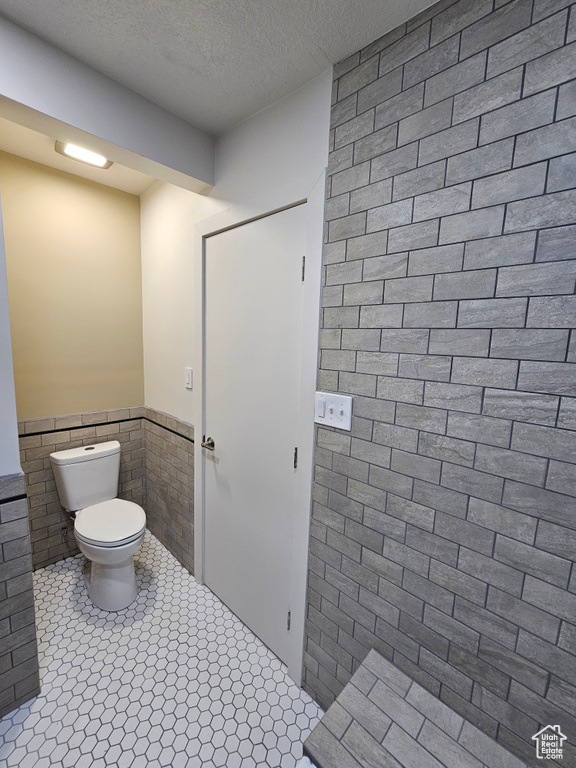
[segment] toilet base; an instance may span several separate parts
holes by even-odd
[[[145,532],[143,529],[138,538],[124,545],[109,547],[105,547],[87,543],[77,537],[77,542],[80,549],[90,562],[90,569],[86,579],[88,594],[92,602],[99,608],[106,611],[121,611],[128,607],[137,597],[138,592],[136,582],[134,556],[143,542]]]
[[[137,597],[138,592],[136,583],[134,563],[132,556],[128,562],[114,565],[106,565],[91,561],[90,570],[86,577],[88,594],[91,600],[98,608],[108,611],[120,611],[128,607]]]

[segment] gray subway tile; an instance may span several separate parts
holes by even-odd
[[[438,45],[407,61],[404,67],[403,87],[407,88],[427,79],[441,71],[447,69],[456,63],[458,59],[459,47],[459,38],[455,35]]]
[[[367,233],[400,226],[411,223],[412,219],[412,199],[407,199],[374,208],[368,211],[367,218]]]
[[[502,228],[504,220],[504,206],[495,206],[494,207],[471,211],[446,217],[441,220],[439,243],[442,244],[458,242],[496,236],[502,234]],[[511,219],[510,228],[516,226],[517,217]],[[517,203],[511,205],[521,205],[525,203]],[[529,227],[518,227],[523,230]],[[515,231],[513,228],[508,231]]]
[[[418,152],[418,143],[415,142],[390,151],[373,159],[370,164],[371,168],[370,175],[370,182],[375,182],[384,179],[412,170],[417,166]],[[368,182],[368,178],[361,184],[356,184],[357,187],[364,186]],[[369,164],[367,162],[362,166],[357,166],[363,168]],[[345,180],[347,184],[351,183],[350,180]],[[340,184],[337,188],[339,189],[344,185]],[[347,191],[343,189],[340,191]]]
[[[388,244],[388,249],[390,253],[429,247],[438,245],[438,238],[439,224],[438,220],[430,220],[396,228],[389,231]]]
[[[435,75],[430,76],[426,82],[425,98],[424,103],[426,107],[448,99],[456,94],[466,91],[484,80],[486,57],[486,53],[484,52],[463,60],[451,67]]]
[[[403,378],[409,378],[427,380],[448,382],[450,378],[451,361],[448,356],[420,355],[410,355],[404,354],[400,356],[398,371],[398,375]]]
[[[475,469],[518,481],[540,486],[544,485],[548,463],[544,458],[536,457],[520,452],[487,445],[478,445],[475,462]]]
[[[495,173],[508,170],[512,167],[514,144],[514,138],[508,138],[492,143],[449,157],[447,163],[446,184],[454,184],[476,179]]]
[[[576,173],[576,152],[572,154],[554,158],[550,161],[550,167],[546,192],[552,192],[569,189],[574,186],[574,180]]]
[[[395,124],[386,127],[374,132],[370,135],[356,141],[354,145],[354,157],[355,163],[360,163],[385,153],[396,148],[397,144],[397,127]]]
[[[491,357],[531,360],[565,361],[568,342],[568,330],[517,329],[493,329],[490,351]]]
[[[379,75],[381,76],[395,69],[424,51],[429,47],[429,24],[425,24],[392,44],[381,53]]]
[[[521,512],[531,515],[572,528],[576,528],[576,522],[573,515],[573,499],[568,496],[514,481],[506,480],[502,503],[506,506]]]
[[[408,116],[417,112],[422,109],[423,103],[424,84],[419,84],[392,97],[378,104],[375,110],[375,128],[378,129],[399,121]]]
[[[473,523],[527,544],[533,544],[536,530],[537,519],[489,502],[475,498],[471,498],[469,503],[468,520]]]
[[[435,276],[434,285],[434,300],[474,299],[487,298],[494,296],[497,275],[495,269],[483,269],[479,270],[470,270],[463,272],[440,274]]]
[[[409,256],[408,273],[410,275],[435,274],[460,271],[462,268],[464,247],[462,243],[411,251]]]
[[[523,390],[553,394],[572,396],[576,395],[576,365],[569,363],[539,362],[532,361],[521,361],[518,383],[518,388]]]
[[[446,638],[450,640],[453,644],[469,651],[473,654],[477,652],[479,641],[479,633],[429,605],[425,606],[424,623]],[[452,644],[452,648],[456,647]]]
[[[512,392],[500,389],[487,389],[484,396],[483,413],[488,416],[506,419],[513,419],[523,422],[553,426],[555,423],[558,410],[558,397],[535,393],[518,391]],[[513,447],[519,447],[520,443],[516,443]]]
[[[467,27],[479,19],[491,13],[492,9],[492,3],[487,0],[460,0],[460,2],[455,3],[439,14],[432,21],[431,34],[431,44],[434,45]]]
[[[514,650],[516,643],[518,632],[517,626],[503,618],[495,616],[492,612],[488,611],[483,607],[460,597],[456,597],[454,613],[454,617],[466,625],[480,632],[483,638],[490,638],[509,650]],[[482,558],[482,556],[475,554],[475,558]]]
[[[350,213],[355,213],[360,211],[374,208],[390,202],[392,189],[392,184],[390,178],[377,183],[355,190],[350,193]],[[349,213],[346,209],[342,215]]]
[[[554,459],[561,461],[576,462],[576,434],[570,431],[528,424],[516,423],[514,427],[512,442],[512,448],[523,452]]]
[[[401,146],[438,132],[447,128],[451,125],[452,115],[452,103],[447,100],[423,109],[401,120],[398,129],[398,145]]]
[[[457,356],[458,355],[476,357],[487,357],[490,340],[490,331],[482,329],[431,329],[430,336],[429,352],[432,354]]]
[[[393,353],[384,353],[365,351],[358,351],[356,354],[357,363],[356,364],[356,371],[360,373],[372,373],[380,375],[396,376],[398,368],[398,355]]]
[[[406,328],[455,328],[458,306],[457,301],[430,301],[411,304],[407,304],[404,308],[403,325]]]
[[[444,511],[452,515],[462,518],[466,517],[466,509],[468,501],[467,495],[447,488],[416,480],[414,484],[414,492],[413,499],[418,502],[429,506],[434,509]]]
[[[397,253],[384,256],[377,256],[370,258],[364,260],[363,280],[392,279],[406,276],[408,261],[408,253]]]
[[[467,493],[478,498],[498,503],[502,497],[503,479],[495,475],[457,465],[445,464],[442,473],[441,484],[444,486],[462,493]]]
[[[498,560],[520,570],[523,574],[527,573],[559,587],[567,587],[571,567],[571,563],[567,560],[548,552],[543,552],[536,548],[498,534],[496,538],[494,557]]]
[[[563,263],[551,262],[549,263],[528,264],[521,266],[511,266],[500,269],[496,289],[496,297],[511,296],[529,296],[570,294],[574,292],[576,281],[576,262],[567,262]]]
[[[531,8],[522,0],[514,0],[491,14],[477,21],[463,31],[460,52],[461,57],[469,56],[480,50],[496,44],[500,41],[529,26],[531,21]]]
[[[480,208],[536,196],[543,194],[546,180],[546,163],[540,163],[509,171],[475,181],[472,199],[472,208]]]
[[[387,330],[382,330],[382,336],[380,349],[384,352],[414,353],[418,354],[422,353],[426,353],[428,347],[429,331],[422,329],[411,329]]]
[[[371,82],[377,79],[378,75],[378,57],[375,56],[365,62],[355,67],[338,79],[338,101],[341,101]]]
[[[483,116],[481,120],[479,145],[489,144],[548,124],[553,120],[556,96],[555,90],[550,90],[500,108]]]
[[[357,96],[357,106],[358,114],[364,113],[368,110],[392,97],[400,92],[402,88],[402,79],[401,72],[395,71],[388,75],[374,80],[360,89]]]
[[[480,639],[479,657],[496,668],[501,670],[515,680],[520,682],[539,694],[543,694],[548,684],[548,673],[517,654],[516,652],[503,646],[484,635]],[[513,601],[515,598],[508,596]]]
[[[473,466],[475,447],[473,443],[431,433],[422,432],[420,438],[418,452],[424,456],[440,460],[471,467]]]
[[[469,413],[479,413],[481,408],[481,388],[472,386],[431,382],[426,382],[424,397],[424,405],[428,407],[437,408],[444,408],[456,411],[463,411]]]
[[[551,461],[546,482],[546,488],[555,491],[572,496],[576,495],[576,467],[572,464],[568,464],[563,462]]]
[[[424,138],[420,141],[420,145],[417,164],[422,165],[450,157],[451,155],[473,149],[478,145],[478,117]]]
[[[558,106],[556,116],[556,120],[561,120],[576,114],[576,81],[572,81],[561,86],[558,92]]]
[[[557,14],[516,34],[502,42],[492,46],[489,51],[487,73],[489,78],[537,58],[563,45],[566,22],[566,14]]]
[[[379,302],[373,302],[373,306],[363,305],[360,309],[360,328],[400,328],[402,325],[402,304],[391,304],[383,305]]]
[[[564,226],[566,227],[554,228],[540,231],[538,241],[538,245],[536,255],[536,261],[540,262],[564,260],[570,257],[576,244],[576,225]]]
[[[413,428],[420,429],[440,434],[444,434],[446,430],[447,412],[448,411],[431,407],[424,407],[402,404],[398,404],[396,419],[397,424]]]
[[[329,240],[334,241],[341,240],[364,234],[366,230],[366,212],[361,212],[338,219],[332,220],[329,224]]]
[[[383,290],[384,286],[382,281],[372,281],[359,284],[344,285],[343,298],[343,302],[344,306],[354,305],[355,306],[359,305],[362,306],[380,304],[382,301]]]
[[[346,256],[347,262],[351,262],[363,259],[368,259],[372,257],[378,257],[386,253],[387,249],[387,232],[377,232],[350,238],[346,241]]]
[[[535,546],[546,551],[552,553],[568,560],[572,560],[576,549],[576,531],[544,521],[540,521]]]
[[[495,693],[498,697],[503,698],[507,693],[510,683],[510,678],[499,670],[495,669],[478,657],[476,653],[471,653],[466,649],[461,648],[454,644],[450,648],[449,662],[462,671],[482,686]]]
[[[335,173],[331,178],[331,187],[332,195],[336,196],[367,185],[370,179],[370,163],[368,162]]]
[[[530,61],[526,65],[524,88],[524,95],[529,95],[576,78],[576,41],[563,47]]]
[[[512,360],[481,359],[465,357],[455,357],[453,360],[451,382],[459,384],[471,384],[485,387],[498,386],[505,388],[515,389],[518,370],[518,363]]]
[[[511,234],[475,241],[468,241],[465,248],[464,269],[469,270],[481,268],[497,267],[529,263],[534,261],[534,256],[536,237],[536,232],[524,232],[516,234]]]
[[[526,313],[528,302],[527,298],[498,299],[487,299],[465,300],[460,302],[458,314],[458,328],[523,328],[526,321]]]
[[[493,532],[448,514],[438,511],[436,517],[434,533],[463,546],[467,546],[485,555],[491,555],[495,536]]]
[[[532,163],[545,159],[566,154],[573,151],[576,138],[576,118],[570,118],[563,121],[540,127],[522,134],[517,138],[514,159],[514,167]],[[572,220],[565,223],[573,223]],[[547,226],[556,226],[552,224]]]
[[[453,186],[419,195],[414,198],[414,208],[413,221],[418,221],[435,218],[468,211],[470,207],[470,201],[471,183],[467,183],[459,185]]]
[[[456,124],[491,111],[495,109],[516,101],[520,98],[522,85],[522,66],[514,70],[477,85],[457,95],[454,100],[453,122]]]

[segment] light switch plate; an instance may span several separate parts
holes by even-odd
[[[352,405],[353,397],[323,392],[316,392],[315,399],[315,423],[324,424],[347,431],[351,431]]]
[[[185,367],[185,387],[188,389],[193,389],[193,369],[190,367]]]

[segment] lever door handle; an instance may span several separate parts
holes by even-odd
[[[215,443],[213,439],[214,438],[209,437],[206,439],[205,435],[204,438],[201,444],[202,447],[207,449],[211,451],[215,451]]]

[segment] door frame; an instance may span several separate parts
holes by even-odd
[[[204,584],[205,490],[204,482],[205,452],[200,446],[202,435],[206,434],[205,389],[205,277],[206,242],[209,237],[299,205],[306,205],[306,278],[303,285],[303,310],[300,385],[300,418],[298,434],[298,466],[292,555],[291,616],[291,645],[287,663],[289,676],[300,686],[302,681],[309,536],[312,492],[314,437],[314,397],[316,386],[319,340],[319,325],[324,219],[325,172],[323,172],[306,199],[291,202],[280,208],[255,212],[249,216],[239,215],[237,210],[228,209],[196,225],[194,249],[194,304],[195,308],[194,349],[194,401],[196,414],[194,463],[195,471],[194,510],[194,523],[195,579]]]

